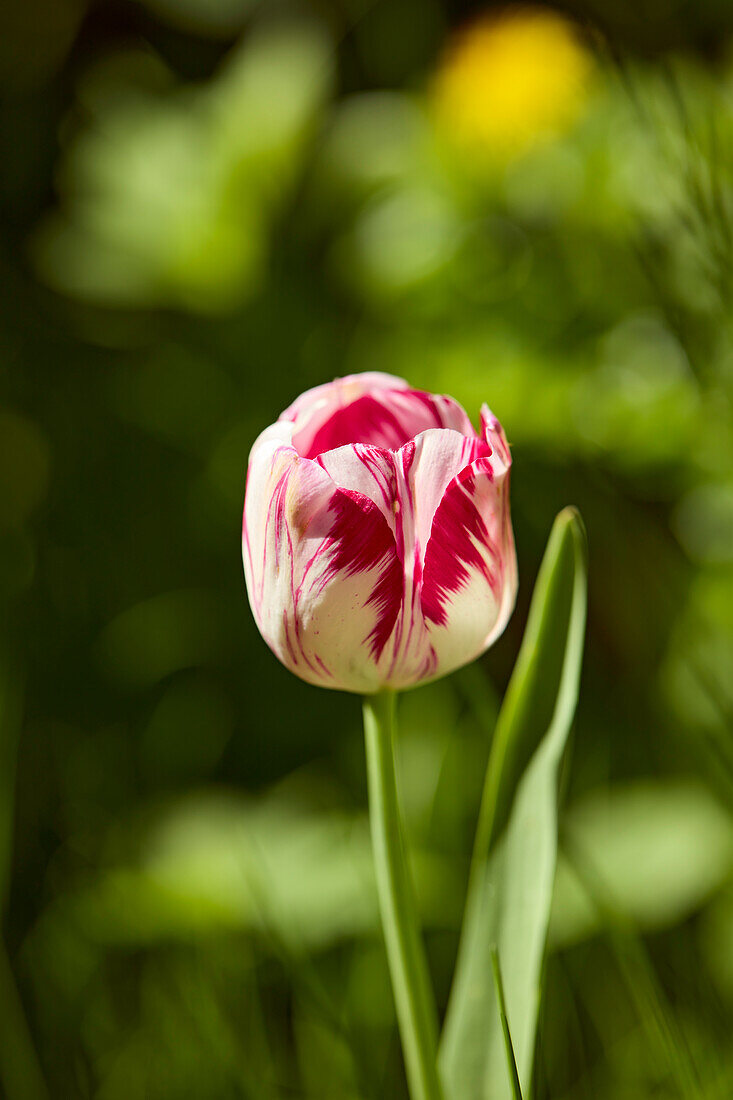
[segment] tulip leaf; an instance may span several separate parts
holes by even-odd
[[[542,967],[550,913],[557,854],[557,811],[559,770],[577,701],[585,628],[586,600],[586,545],[583,525],[575,509],[564,509],[555,521],[536,583],[523,642],[495,729],[474,850],[457,965],[440,1050],[440,1064],[447,1100],[511,1100],[513,1089],[507,1070],[505,1040],[492,977],[492,952],[496,950],[501,961],[507,1023],[512,1037],[518,1075],[524,1095],[529,1093],[539,1004]]]
[[[518,1074],[515,1055],[507,1018],[505,998],[499,958],[497,949],[493,947],[491,954],[492,967],[498,1008],[504,1041],[507,1066],[512,1092],[512,1100],[523,1100]]]

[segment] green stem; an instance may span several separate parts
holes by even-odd
[[[437,1068],[437,1016],[406,858],[396,785],[394,753],[395,694],[386,691],[364,699],[364,717],[371,831],[382,923],[411,1100],[441,1100],[442,1094]]]

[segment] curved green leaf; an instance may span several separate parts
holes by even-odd
[[[541,975],[557,855],[557,793],[559,768],[576,707],[584,638],[587,595],[586,541],[582,522],[575,509],[566,509],[556,518],[536,583],[524,638],[494,733],[474,851],[458,960],[440,1051],[440,1068],[449,1100],[510,1100],[512,1095],[500,1016],[497,1010],[492,973],[492,952],[497,949],[501,960],[507,1014],[522,1091],[529,1093],[539,1003]]]
[[[500,964],[497,948],[493,948],[491,956],[492,966],[499,1013],[501,1023],[510,1082],[512,1087],[512,1100],[523,1100],[521,1090],[511,1036],[509,1030]]]

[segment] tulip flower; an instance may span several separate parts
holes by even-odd
[[[343,378],[303,393],[254,443],[249,460],[243,524],[243,559],[250,604],[261,634],[282,663],[302,679],[320,686],[367,694],[410,686],[445,674],[479,656],[502,632],[513,608],[518,581],[509,507],[510,452],[500,424],[485,405],[481,411],[481,432],[477,433],[462,407],[452,399],[411,389],[405,381],[386,374],[366,373]]]
[[[558,516],[538,580],[525,639],[495,731],[480,813],[447,1047],[442,1041],[439,1067],[437,1014],[406,855],[395,768],[395,691],[443,675],[480,655],[503,631],[514,604],[518,575],[509,508],[510,453],[502,427],[484,405],[479,433],[454,399],[411,389],[405,381],[382,373],[366,373],[342,378],[304,393],[257,439],[250,454],[243,521],[243,559],[250,604],[262,636],[281,661],[301,678],[317,685],[362,693],[371,833],[380,911],[411,1100],[445,1100],[446,1095],[485,1095],[484,1056],[493,1058],[496,1012],[487,1010],[484,935],[511,926],[511,914],[486,919],[486,907],[495,903],[497,866],[511,879],[515,862],[488,860],[513,800],[515,745],[543,741],[532,759],[532,815],[519,817],[518,867],[513,896],[522,898],[523,919],[531,909],[536,926],[521,947],[521,966],[512,974],[517,1004],[535,1001],[539,970],[535,946],[545,935],[551,892],[540,885],[537,905],[528,907],[528,883],[545,882],[548,866],[544,830],[554,828],[557,762],[574,715],[585,617],[585,574],[582,525],[573,509]],[[498,951],[493,943],[492,959],[507,1059],[517,1096],[519,1080],[506,1014]],[[523,1072],[534,1047],[532,1016],[521,1022]],[[514,960],[517,943],[512,938],[507,951]]]

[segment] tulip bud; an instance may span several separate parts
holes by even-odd
[[[250,605],[262,636],[281,662],[302,679],[321,686],[366,694],[385,688],[400,689],[441,676],[479,656],[502,632],[513,609],[518,582],[509,506],[510,452],[501,426],[485,405],[481,412],[481,435],[477,434],[462,407],[451,398],[413,390],[402,380],[382,373],[362,373],[306,391],[255,441],[249,460],[243,522],[243,560]]]

